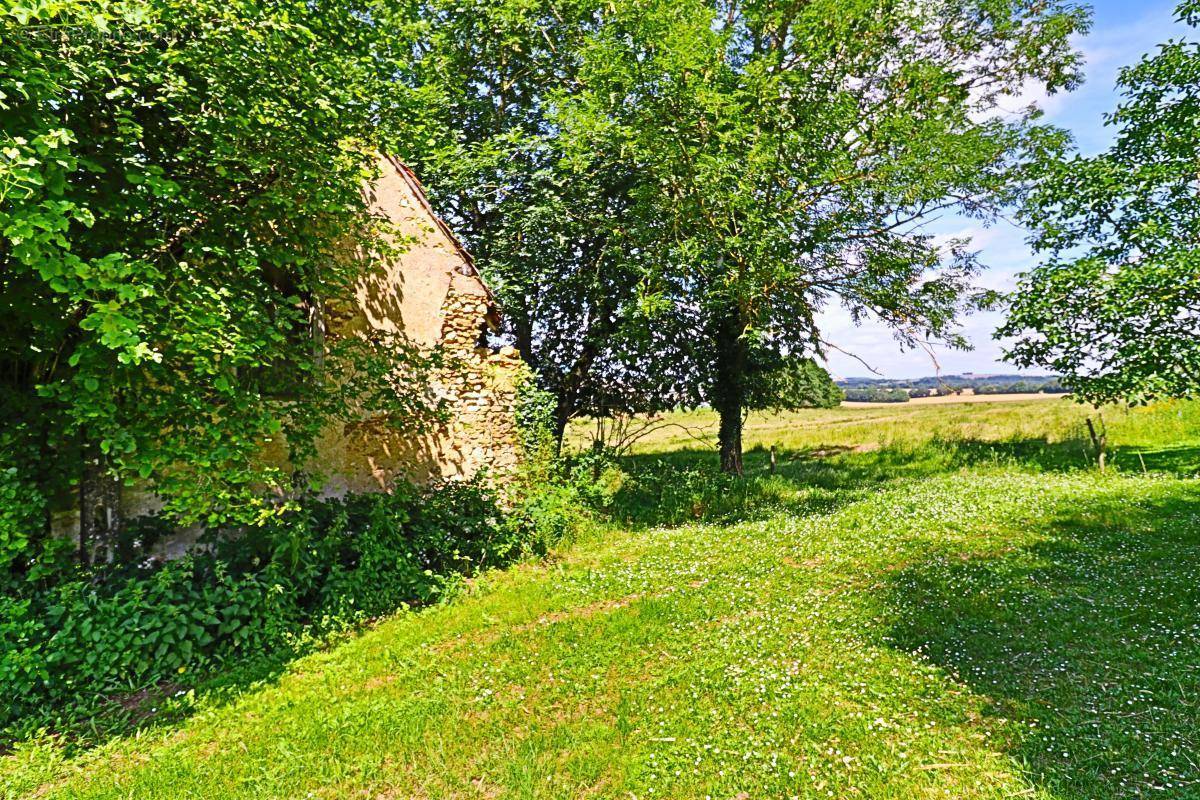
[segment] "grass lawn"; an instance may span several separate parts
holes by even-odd
[[[1107,414],[1116,468],[1103,476],[1088,467],[1078,406],[1057,399],[1013,403],[841,409],[751,418],[747,480],[735,482],[713,477],[715,456],[695,441],[711,430],[711,415],[689,414],[642,440],[613,499],[614,525],[562,549],[553,559],[488,575],[448,605],[396,616],[257,685],[195,698],[194,713],[69,757],[51,741],[26,742],[0,761],[6,797],[77,798],[873,798],[1200,798],[1200,480],[1200,403]],[[764,447],[777,446],[779,471],[768,475]]]

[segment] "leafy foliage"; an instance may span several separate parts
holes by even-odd
[[[505,564],[525,554],[541,554],[569,531],[570,519],[540,492],[529,492],[515,512],[505,513],[492,490],[480,483],[457,482],[418,491],[363,495],[337,500],[305,502],[259,526],[216,538],[210,548],[167,563],[145,562],[84,574],[67,570],[49,585],[29,583],[0,599],[0,691],[8,698],[0,728],[19,736],[45,724],[61,725],[115,708],[106,698],[119,697],[164,681],[186,685],[217,668],[307,647],[324,635],[412,604],[429,604],[451,591],[457,579]]]
[[[4,590],[14,574],[23,574],[31,565],[29,560],[34,550],[34,543],[45,519],[45,500],[23,474],[24,458],[29,455],[18,451],[20,437],[6,431],[0,433],[0,591]]]
[[[569,418],[617,403],[635,404],[636,383],[613,369],[616,362],[627,368],[630,354],[647,354],[634,323],[639,288],[645,267],[629,231],[636,176],[620,152],[596,152],[581,160],[566,150],[573,135],[554,118],[557,92],[578,90],[581,51],[589,33],[602,23],[606,5],[596,0],[497,0],[485,3],[429,0],[420,4],[422,47],[411,74],[429,100],[437,128],[429,132],[434,145],[413,155],[429,179],[430,189],[478,258],[504,305],[506,333],[555,399],[553,432],[559,439]]]
[[[1078,61],[1066,38],[1086,25],[1085,14],[1072,4],[956,0],[931,4],[822,2],[713,4],[694,0],[615,4],[611,21],[590,38],[580,73],[585,90],[563,100],[562,125],[578,133],[575,146],[586,152],[621,152],[638,167],[638,243],[656,267],[647,282],[654,327],[675,344],[662,350],[680,392],[721,412],[723,468],[740,472],[740,421],[759,353],[808,354],[823,349],[815,314],[831,301],[841,301],[856,318],[872,315],[894,327],[900,340],[913,346],[931,337],[962,344],[954,328],[956,314],[973,299],[969,280],[979,265],[962,241],[944,250],[919,227],[932,213],[949,208],[986,217],[1005,199],[1030,154],[1057,146],[1061,135],[1035,124],[1035,110],[1010,122],[993,113],[999,100],[1036,81],[1051,91],[1074,86]]]
[[[844,392],[846,400],[854,402],[865,402],[906,403],[911,399],[911,394],[904,389],[890,388],[866,387],[868,388],[847,388]]]
[[[1034,246],[1050,255],[1044,263],[1025,275],[1011,299],[1009,319],[996,335],[1017,337],[1006,356],[1016,364],[1045,366],[1063,375],[1065,384],[1079,397],[1096,405],[1117,400],[1140,403],[1161,397],[1194,396],[1200,389],[1200,255],[1194,245],[1200,232],[1200,204],[1194,186],[1200,164],[1200,43],[1176,40],[1121,73],[1118,84],[1125,100],[1106,121],[1119,130],[1113,147],[1096,157],[1079,156],[1049,163],[1027,198],[1023,216],[1035,229]],[[1193,27],[1200,22],[1200,5],[1190,0],[1179,7],[1180,17]]]
[[[757,358],[752,359],[752,370],[747,380],[746,408],[754,410],[794,410],[802,408],[834,408],[843,400],[843,392],[834,382],[827,371],[810,358],[788,357],[775,352],[768,351]]]
[[[288,491],[290,478],[256,457],[266,442],[283,439],[296,465],[311,455],[313,438],[333,420],[383,412],[414,425],[428,411],[419,392],[397,392],[396,369],[419,370],[420,362],[401,340],[345,336],[326,328],[357,280],[392,249],[386,228],[368,213],[360,185],[373,174],[376,151],[402,141],[410,101],[394,79],[402,39],[393,29],[374,24],[371,3],[122,1],[69,0],[59,3],[17,2],[2,12],[9,25],[0,47],[0,263],[0,415],[23,422],[15,434],[33,459],[22,464],[22,478],[48,500],[57,500],[90,469],[107,481],[139,481],[167,501],[167,510],[183,521],[250,521],[260,514],[263,486]]]
[[[531,373],[520,381],[516,388],[516,401],[514,405],[514,412],[523,450],[528,463],[541,463],[553,458],[556,402],[553,394],[541,388]]]
[[[1061,135],[1035,124],[1036,112],[1001,120],[996,102],[1037,82],[1052,92],[1075,85],[1078,59],[1067,38],[1087,25],[1085,12],[1067,2],[945,0],[931,4],[673,0],[607,3],[548,0],[479,5],[434,3],[435,39],[418,71],[432,94],[446,100],[443,116],[454,137],[429,163],[451,166],[435,188],[456,201],[458,217],[491,267],[511,318],[510,334],[558,399],[558,430],[572,414],[711,404],[726,416],[726,468],[739,469],[738,421],[745,407],[790,402],[761,395],[772,382],[757,380],[782,360],[801,364],[825,346],[814,320],[823,306],[842,301],[856,317],[874,316],[891,325],[908,346],[936,337],[959,345],[955,314],[976,300],[968,281],[978,265],[963,241],[944,248],[919,227],[932,214],[947,207],[986,217],[1005,200],[1031,155],[1061,145]]]

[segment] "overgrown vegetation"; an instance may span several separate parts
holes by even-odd
[[[538,557],[575,536],[585,522],[585,507],[604,503],[589,466],[556,459],[552,431],[553,400],[529,381],[521,386],[516,407],[525,458],[518,473],[500,488],[485,476],[416,488],[400,480],[391,491],[324,500],[305,493],[277,506],[250,525],[210,527],[184,556],[166,561],[155,546],[180,534],[175,517],[156,516],[127,520],[110,546],[112,558],[106,563],[80,564],[70,540],[43,537],[35,547],[18,537],[1,540],[7,561],[0,563],[0,694],[9,699],[0,709],[0,745],[48,730],[86,747],[110,735],[184,711],[195,688],[272,670],[340,633],[399,610],[429,605],[454,594],[464,581],[523,557]],[[1,509],[13,520],[37,512],[38,493],[19,483],[20,470],[8,469],[0,478],[0,500],[12,501]]]
[[[571,533],[579,507],[568,489],[551,486],[525,495],[515,507],[505,508],[486,483],[472,482],[357,496],[341,500],[305,500],[257,525],[208,533],[205,546],[173,562],[150,558],[140,546],[136,560],[83,572],[68,558],[39,562],[37,577],[9,587],[0,603],[0,691],[7,699],[0,722],[5,738],[21,738],[42,727],[87,736],[79,723],[86,720],[93,735],[107,728],[118,730],[181,690],[229,669],[298,655],[331,634],[410,606],[426,605],[454,592],[460,581],[525,555],[539,555]],[[149,542],[165,525],[152,519],[129,526],[128,534]]]
[[[1117,88],[1123,101],[1105,120],[1116,131],[1112,147],[1095,156],[1079,156],[1043,163],[1023,208],[1024,221],[1034,230],[1033,245],[1044,254],[1043,262],[1024,276],[1011,298],[1009,318],[996,337],[1016,337],[1005,357],[1018,366],[1040,366],[1062,374],[1066,385],[1080,397],[1098,405],[1118,401],[1140,403],[1162,398],[1195,396],[1200,390],[1200,262],[1196,247],[1200,214],[1194,179],[1200,166],[1200,44],[1195,35],[1200,22],[1200,2],[1186,0],[1177,7],[1178,18],[1191,28],[1188,37],[1171,41],[1120,72]]]
[[[353,296],[354,286],[407,243],[369,212],[361,187],[374,176],[379,152],[395,152],[418,127],[419,109],[397,78],[409,55],[405,28],[375,3],[66,2],[14,4],[0,11],[5,33],[0,43],[0,312],[0,739],[7,741],[43,727],[87,740],[123,727],[197,683],[257,661],[280,662],[338,631],[409,605],[425,605],[445,595],[461,579],[547,548],[569,534],[579,512],[552,466],[506,501],[480,481],[341,500],[315,500],[323,466],[312,461],[315,438],[336,422],[380,418],[419,434],[441,411],[424,387],[428,361],[401,337],[344,335],[329,325]],[[205,525],[202,547],[167,563],[153,545],[179,525]],[[165,503],[155,519],[126,519],[121,496],[136,487]],[[79,542],[52,534],[51,513],[78,510]],[[287,464],[262,455],[271,443],[281,444]]]
[[[1059,149],[1063,135],[1040,122],[1035,108],[1011,116],[999,109],[1033,84],[1053,93],[1076,85],[1079,63],[1070,36],[1089,27],[1087,10],[1071,2],[776,2],[521,0],[473,4],[434,0],[425,5],[432,34],[414,69],[429,94],[447,101],[436,113],[452,138],[423,159],[433,188],[494,272],[516,344],[558,399],[556,418],[560,431],[572,415],[655,411],[706,405],[723,413],[722,469],[741,472],[740,418],[747,409],[822,405],[766,376],[781,369],[795,376],[826,346],[816,320],[821,309],[839,302],[856,318],[880,320],[911,346],[934,339],[961,346],[956,315],[987,297],[971,287],[979,265],[967,242],[942,243],[924,231],[925,222],[949,209],[988,219],[1010,198],[1030,161]]]
[[[885,324],[906,347],[963,346],[957,317],[998,299],[974,286],[979,254],[926,228],[946,210],[988,222],[1017,203],[1046,258],[1008,299],[1014,363],[1053,368],[1083,401],[1134,404],[1196,395],[1200,362],[1197,176],[1200,45],[1174,41],[1122,73],[1117,142],[1098,157],[1064,159],[1069,137],[1009,100],[1076,86],[1089,11],[1071,0],[795,1],[633,0],[351,0],[15,0],[0,16],[0,632],[0,769],[7,797],[277,797],[341,796],[1062,798],[1194,797],[1200,789],[1199,405],[1106,406],[1106,421],[1065,403],[838,409],[843,394],[816,360],[829,346],[816,321],[832,303]],[[525,466],[505,487],[474,480],[322,500],[315,440],[341,421],[384,420],[419,435],[444,411],[425,378],[437,361],[397,335],[338,330],[358,283],[407,244],[369,211],[366,195],[380,152],[418,161],[497,281],[511,338],[540,377],[517,388]],[[155,547],[182,524],[204,525],[203,541],[174,561]],[[161,516],[125,519],[122,494],[137,487],[163,500]],[[562,457],[579,414],[597,418],[593,447]],[[906,386],[852,386],[850,399],[907,401]],[[78,510],[78,541],[52,534],[56,510]],[[602,514],[607,533],[557,550]],[[1200,25],[1200,1],[1185,0],[1180,19]],[[670,413],[638,429],[634,415]]]
[[[403,39],[370,2],[179,2],[173,0],[18,2],[0,9],[0,118],[0,418],[0,454],[29,501],[16,519],[6,507],[0,541],[42,547],[49,532],[49,510],[77,507],[82,517],[81,561],[108,562],[121,526],[120,493],[134,482],[165,500],[167,512],[184,522],[248,524],[264,513],[264,487],[285,494],[314,476],[293,474],[260,455],[265,442],[282,442],[292,465],[316,474],[312,442],[332,423],[377,414],[413,429],[437,416],[419,386],[425,363],[399,336],[339,336],[326,322],[352,295],[354,284],[405,243],[369,212],[361,188],[374,174],[378,149],[393,150],[410,129],[413,104],[394,79]]]

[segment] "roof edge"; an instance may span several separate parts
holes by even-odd
[[[413,192],[425,211],[451,243],[455,250],[462,258],[467,268],[462,274],[476,278],[486,293],[488,299],[492,306],[498,308],[499,304],[493,292],[481,275],[472,256],[445,221],[434,211],[422,184],[412,169],[406,164],[394,156],[383,154],[383,158],[388,161]]]

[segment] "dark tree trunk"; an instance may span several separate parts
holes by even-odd
[[[560,392],[556,399],[553,434],[554,438],[556,455],[561,455],[562,446],[566,428],[573,413],[573,399]]]
[[[742,425],[746,396],[746,374],[748,366],[748,347],[743,335],[745,327],[740,310],[735,307],[730,309],[717,322],[715,334],[715,383],[712,393],[712,404],[720,419],[718,439],[721,471],[741,476],[744,472],[742,446]]]
[[[80,517],[79,560],[83,566],[95,565],[111,562],[115,556],[121,522],[120,495],[120,483],[110,474],[108,460],[93,444],[84,446],[82,468],[79,487]]]
[[[720,456],[720,467],[722,472],[737,475],[743,475],[744,469],[742,447],[742,425],[740,409],[734,410],[733,406],[729,405],[718,409],[720,420],[718,440]]]
[[[586,398],[586,387],[591,375],[591,371],[601,352],[601,344],[611,327],[608,323],[588,331],[588,339],[584,344],[577,359],[569,372],[563,379],[557,388],[554,430],[557,455],[561,453],[562,445],[566,427],[574,415],[579,412]]]
[[[513,332],[514,344],[523,361],[536,373],[539,368],[539,364],[533,338],[532,322],[527,315],[522,315],[513,321]]]

